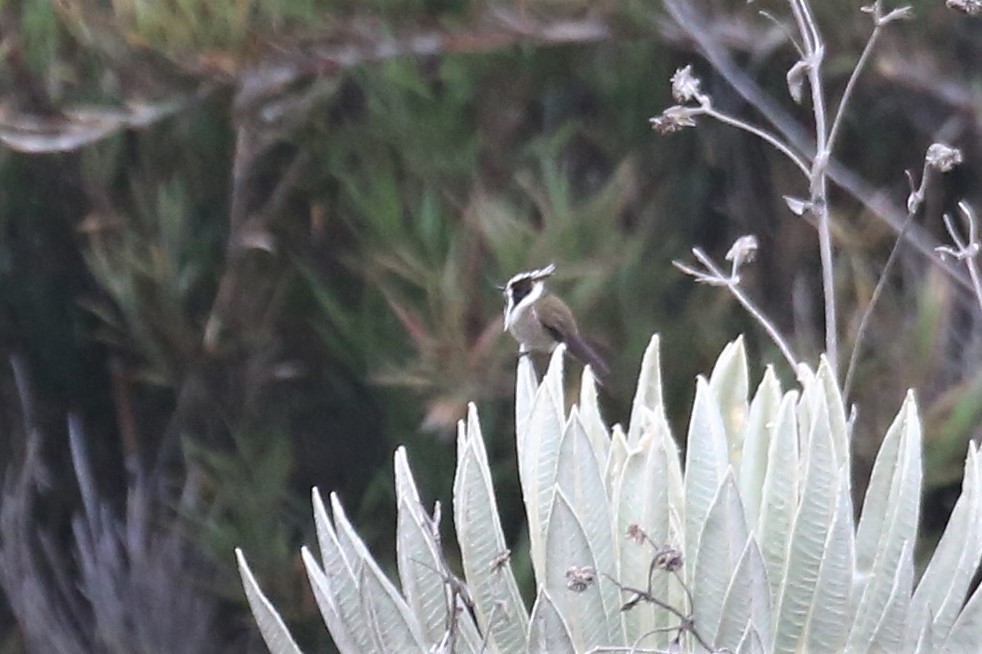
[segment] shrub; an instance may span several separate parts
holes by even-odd
[[[802,364],[797,371],[800,388],[784,392],[773,369],[769,367],[751,399],[746,352],[741,338],[724,348],[709,379],[698,378],[684,458],[670,433],[662,402],[657,336],[645,353],[628,429],[603,423],[591,372],[584,372],[578,403],[565,410],[562,349],[556,351],[540,384],[528,359],[519,362],[516,393],[517,449],[537,596],[530,612],[521,599],[500,523],[476,407],[459,426],[453,510],[464,575],[458,578],[448,569],[439,535],[440,505],[430,515],[421,504],[404,448],[394,455],[398,504],[397,555],[401,591],[386,577],[349,522],[336,495],[330,496],[331,516],[315,489],[313,499],[321,562],[306,548],[302,554],[319,608],[340,652],[875,652],[968,652],[982,649],[982,591],[970,589],[982,552],[982,462],[975,444],[969,446],[962,492],[934,554],[915,585],[915,557],[922,475],[922,437],[915,396],[909,392],[881,444],[858,522],[854,519],[850,456],[851,428],[834,375],[824,359],[815,372]],[[274,609],[262,595],[241,551],[236,551],[247,595],[265,640],[273,653],[300,652]]]

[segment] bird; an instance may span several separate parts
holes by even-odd
[[[556,269],[552,263],[543,268],[519,273],[510,278],[506,285],[498,287],[505,296],[504,319],[504,331],[508,331],[518,341],[520,356],[535,352],[551,353],[560,343],[565,344],[568,352],[584,365],[589,365],[598,381],[602,381],[610,371],[605,362],[580,334],[573,313],[564,302],[546,288],[544,280],[553,275]]]

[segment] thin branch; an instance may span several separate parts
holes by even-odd
[[[866,65],[884,26],[894,21],[911,18],[910,7],[901,7],[890,12],[885,17],[882,13],[881,1],[877,0],[872,6],[863,10],[872,13],[874,28],[851,74],[839,103],[828,139],[828,150],[833,150],[837,135],[847,106],[856,83],[861,73],[865,69]]]
[[[724,274],[706,254],[699,248],[693,248],[692,253],[709,272],[709,276],[684,264],[673,262],[675,266],[687,274],[694,276],[698,281],[726,287],[755,320],[763,327],[773,341],[778,347],[792,369],[797,369],[797,358],[779,331],[739,286],[739,278],[735,279]]]
[[[767,11],[762,10],[757,13],[763,17],[769,20],[784,34],[787,39],[793,46],[801,58],[805,58],[805,52],[797,40],[784,23],[780,22],[774,15]]]
[[[839,102],[828,138],[828,150],[833,150],[845,112],[854,89],[860,75],[865,68],[881,32],[882,24],[877,21],[856,64],[851,73]]]
[[[816,45],[813,32],[809,28],[804,12],[798,0],[790,0],[788,2],[802,38],[803,47],[806,53],[810,54],[815,51]]]
[[[843,386],[843,398],[847,405],[863,341],[872,312],[886,285],[886,281],[897,257],[908,231],[924,200],[934,170],[930,157],[926,155],[919,186],[915,187],[912,175],[908,170],[907,174],[911,189],[907,204],[907,215],[861,319],[856,335]]]
[[[815,145],[812,137],[783,106],[764,92],[756,81],[737,65],[716,36],[714,27],[707,24],[706,19],[695,12],[690,4],[675,0],[663,0],[663,5],[682,34],[692,40],[678,45],[692,45],[729,84],[735,93],[761,114],[792,147],[810,157],[815,153]],[[890,202],[873,186],[852,170],[830,157],[828,168],[830,179],[899,234],[906,213]],[[970,282],[959,269],[943,260],[934,250],[936,242],[927,232],[914,225],[909,234],[909,240],[919,253],[927,257],[965,290],[971,290]],[[664,38],[671,39],[674,34],[663,31]]]
[[[909,213],[898,235],[863,314],[855,338],[843,386],[843,401],[847,405],[856,368],[863,341],[873,309],[877,303],[886,285],[886,281],[903,243],[908,229],[914,220],[914,213]]]
[[[834,284],[834,259],[831,232],[831,222],[827,198],[827,171],[830,154],[826,119],[825,96],[821,67],[824,54],[824,44],[810,14],[806,14],[815,44],[814,51],[809,55],[808,77],[811,94],[816,137],[816,155],[812,162],[812,169],[809,178],[810,184],[812,212],[816,218],[822,274],[825,326],[826,353],[833,372],[837,374],[838,366],[838,341],[836,299]],[[791,1],[804,5],[804,11],[808,11],[807,3],[796,0]]]
[[[705,114],[721,122],[743,130],[752,134],[765,141],[790,159],[799,170],[807,177],[810,173],[810,169],[806,162],[787,145],[780,140],[777,136],[761,128],[719,111],[710,106],[706,109]]]
[[[952,240],[958,248],[952,248],[945,246],[936,249],[943,255],[949,255],[964,263],[968,271],[977,301],[982,311],[982,277],[979,270],[977,258],[980,248],[980,244],[977,237],[977,223],[975,214],[970,205],[962,200],[958,205],[969,231],[967,243],[961,239],[950,215],[944,215],[944,223]]]

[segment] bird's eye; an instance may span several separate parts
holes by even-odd
[[[532,285],[531,280],[522,279],[522,280],[516,282],[511,286],[512,296],[515,302],[518,302],[532,291]]]

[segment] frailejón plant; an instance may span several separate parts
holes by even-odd
[[[683,457],[670,433],[662,403],[657,336],[644,356],[629,427],[608,429],[601,418],[592,373],[584,372],[578,403],[567,411],[560,348],[540,383],[527,359],[519,363],[516,396],[517,449],[537,594],[531,610],[522,603],[501,529],[476,408],[460,425],[452,512],[464,568],[459,578],[446,564],[439,538],[440,507],[430,513],[421,505],[404,448],[396,451],[398,586],[385,576],[351,526],[337,497],[332,495],[330,515],[316,490],[312,493],[321,561],[305,548],[303,554],[313,591],[329,631],[341,652],[525,653],[606,652],[804,652],[965,653],[982,651],[982,589],[969,595],[982,552],[982,462],[975,444],[969,446],[962,491],[945,532],[919,580],[914,561],[921,487],[921,428],[914,396],[909,393],[883,440],[857,524],[854,518],[850,472],[850,423],[828,364],[797,369],[800,388],[784,392],[769,368],[751,399],[746,352],[740,339],[725,348],[708,380],[699,378]],[[277,613],[262,594],[240,550],[238,559],[247,595],[263,635],[273,654],[300,652]]]

